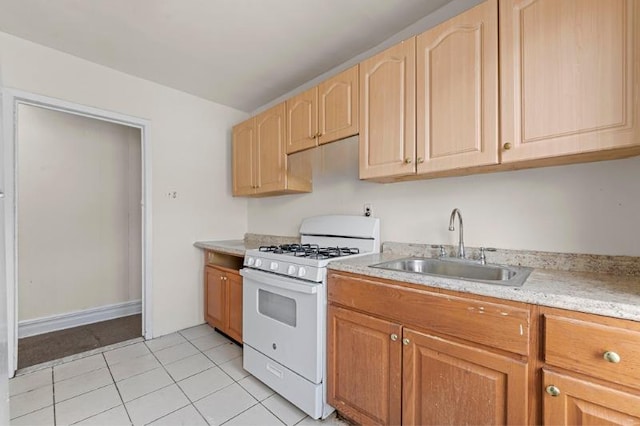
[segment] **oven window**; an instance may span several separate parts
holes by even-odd
[[[295,299],[290,298],[261,289],[258,289],[258,309],[260,313],[275,320],[290,326],[295,327],[296,325],[296,303]]]

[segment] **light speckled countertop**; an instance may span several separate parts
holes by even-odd
[[[437,277],[413,273],[398,272],[368,267],[371,265],[408,256],[396,253],[380,253],[355,258],[332,261],[329,269],[423,285],[431,287],[504,299],[613,317],[640,321],[640,277],[603,274],[588,272],[575,272],[541,269],[535,269],[522,287],[511,287],[473,282],[451,278]]]
[[[194,246],[203,249],[241,257],[244,257],[246,250],[258,248],[257,245],[248,244],[243,240],[226,240],[222,241],[199,241],[194,243]]]
[[[640,321],[640,275],[616,275],[609,273],[580,272],[563,270],[535,268],[522,287],[509,287],[413,273],[398,272],[368,267],[371,265],[412,255],[436,256],[436,254],[407,252],[407,248],[424,250],[425,245],[407,245],[395,243],[385,243],[385,248],[388,252],[341,260],[335,260],[330,263],[330,269],[380,278],[400,281],[437,288],[509,300],[596,314],[618,318]],[[295,242],[297,237],[282,237],[247,234],[244,240],[200,241],[195,243],[195,247],[237,256],[244,256],[246,250],[257,248],[261,245],[278,244]],[[580,263],[585,255],[572,255],[576,263]],[[611,269],[601,264],[597,264],[604,270]],[[515,264],[517,257],[513,257],[509,263]],[[637,258],[630,258],[633,264],[637,264]],[[636,266],[626,269],[635,271]],[[539,255],[532,252],[539,259]]]

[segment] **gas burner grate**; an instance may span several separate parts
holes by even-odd
[[[347,256],[361,253],[358,248],[344,247],[321,247],[316,244],[284,244],[278,246],[274,245],[262,246],[259,247],[259,251],[264,252],[270,252],[276,254],[292,255],[296,257],[300,257],[320,260],[325,259]]]

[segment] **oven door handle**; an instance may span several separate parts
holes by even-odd
[[[277,278],[268,273],[245,268],[240,270],[240,274],[245,278],[250,279],[259,283],[295,292],[307,294],[316,294],[318,291],[318,287],[322,284],[312,283],[307,283],[286,277],[282,277],[278,276]]]

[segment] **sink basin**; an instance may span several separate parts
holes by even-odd
[[[509,286],[522,286],[532,271],[532,268],[495,265],[483,265],[472,261],[453,259],[442,259],[411,257],[385,262],[370,267],[397,271],[454,278],[479,282]]]

